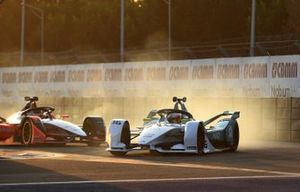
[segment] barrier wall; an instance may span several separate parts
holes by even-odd
[[[22,107],[24,95],[36,95],[40,97],[40,105],[51,105],[56,107],[56,114],[60,115],[66,113],[70,115],[70,121],[80,124],[84,116],[94,114],[104,116],[107,123],[113,118],[128,118],[132,125],[140,125],[143,119],[151,109],[173,107],[172,96],[188,97],[187,106],[196,119],[205,119],[212,115],[227,110],[241,110],[240,126],[242,139],[266,139],[288,141],[300,141],[300,93],[299,64],[300,56],[296,55],[290,56],[209,59],[198,60],[143,62],[125,63],[68,65],[52,66],[0,68],[0,115],[5,117]]]
[[[0,68],[0,80],[1,84],[0,97],[2,99],[22,97],[25,95],[34,95],[54,97],[124,97],[135,96],[139,97],[158,96],[162,96],[167,97],[172,96],[180,91],[189,94],[206,97],[276,97],[300,97],[299,63],[300,59],[300,55],[294,55],[290,56],[262,57],[231,58],[172,61],[142,62],[101,64],[63,65],[52,66]]]

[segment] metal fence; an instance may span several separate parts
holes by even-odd
[[[120,62],[120,54],[118,50],[106,51],[97,50],[84,52],[74,49],[64,51],[62,52],[46,52],[43,54],[40,52],[24,52],[24,66],[45,65],[69,64],[90,63],[99,63]],[[174,45],[171,49],[171,60],[192,59],[212,58],[227,57],[244,57],[249,56],[249,42],[239,43],[211,43],[205,43],[188,46],[181,46],[178,42],[177,46],[174,42]],[[300,54],[300,40],[274,40],[270,41],[262,41],[256,42],[255,55],[258,56],[287,55]],[[162,45],[163,48],[143,49],[135,49],[125,50],[125,61],[147,61],[168,60],[168,51],[167,45]],[[13,66],[19,66],[20,52],[0,52],[0,67]],[[40,57],[44,54],[44,58]]]

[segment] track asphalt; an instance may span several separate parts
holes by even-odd
[[[151,154],[147,151],[137,151],[130,153],[124,157],[114,157],[105,150],[105,144],[98,147],[89,147],[83,144],[69,144],[63,147],[45,146],[24,147],[20,145],[0,145],[0,191],[41,191],[45,192],[52,191],[131,191],[195,191],[300,191],[300,143],[247,142],[242,142],[239,149],[236,153],[218,153],[206,155],[171,154],[167,155],[157,154]]]

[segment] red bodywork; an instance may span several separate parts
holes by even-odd
[[[21,136],[22,130],[20,126],[21,125],[15,125],[9,124],[5,122],[1,122],[3,123],[0,123],[0,141],[4,141],[10,138],[19,137]],[[31,144],[44,143],[46,143],[46,136],[38,127],[38,123],[39,125],[40,118],[36,116],[31,116],[30,119],[32,127],[32,137]]]
[[[6,123],[0,123],[0,141],[3,141],[15,135],[16,133],[16,127],[15,125],[11,125]]]

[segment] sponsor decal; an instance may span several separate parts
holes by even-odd
[[[170,68],[169,75],[169,80],[188,80],[188,74],[189,68],[186,66],[173,66]]]
[[[68,82],[84,82],[85,72],[84,70],[71,70],[70,72],[69,70],[68,77]]]
[[[121,81],[122,79],[122,69],[106,69],[105,72],[105,81]]]
[[[87,80],[88,82],[101,81],[102,79],[102,70],[100,69],[91,69],[87,71]]]
[[[263,95],[260,88],[246,87],[244,87],[242,91],[243,91],[243,95],[247,97],[258,97]]]
[[[34,77],[34,82],[37,83],[43,83],[48,82],[48,72],[46,71],[42,71],[40,72],[35,72]]]
[[[144,77],[143,68],[126,68],[125,71],[125,80],[128,81],[135,81],[144,80]]]
[[[187,146],[187,150],[197,150],[197,146]]]
[[[50,73],[50,77],[49,81],[52,82],[65,82],[66,76],[66,75],[65,71],[54,71]]]
[[[21,83],[31,83],[32,81],[32,72],[19,72],[18,75],[18,82]]]
[[[244,67],[244,79],[252,79],[267,78],[267,63],[259,63],[257,64],[245,64]]]
[[[121,121],[115,120],[111,123],[117,125],[121,125],[123,123]]]
[[[281,87],[278,83],[278,85],[271,86],[271,96],[274,97],[290,97],[296,95],[296,91],[295,87],[290,88],[288,87],[289,88],[285,87]]]
[[[3,72],[2,77],[2,83],[16,83],[17,81],[17,73],[15,72]]]
[[[199,66],[194,66],[192,70],[192,80],[211,79],[213,79],[214,72],[214,68],[213,65],[197,65]]]
[[[166,80],[166,68],[164,67],[150,67],[152,68],[147,68],[146,73],[146,79],[149,80]]]
[[[276,62],[272,64],[272,78],[297,78],[297,67],[298,63],[296,62],[280,62],[278,63]]]
[[[240,72],[240,68],[239,64],[219,64],[217,68],[217,79],[239,79]]]

